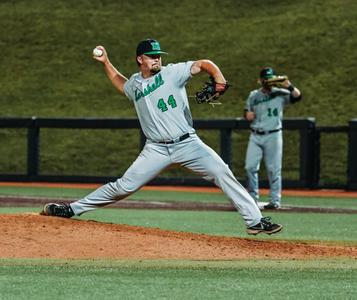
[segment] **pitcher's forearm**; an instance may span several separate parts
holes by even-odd
[[[107,60],[104,64],[104,68],[107,75],[109,79],[117,90],[122,93],[124,94],[124,85],[125,83],[128,79],[123,75],[113,66],[109,60]]]

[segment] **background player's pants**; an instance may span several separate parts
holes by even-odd
[[[281,178],[282,156],[283,143],[282,136],[282,131],[277,132],[264,135],[259,135],[251,132],[246,155],[245,167],[247,176],[247,189],[251,196],[257,201],[259,200],[259,179],[258,174],[260,167],[260,163],[263,157],[264,157],[265,166],[268,177],[270,189],[270,202],[279,206],[281,205]]]
[[[148,141],[138,157],[121,178],[114,182],[111,182],[99,188],[81,200],[71,203],[71,207],[76,215],[113,203],[124,198],[133,193],[150,181],[171,164],[178,164],[200,174],[207,180],[212,181],[219,187],[220,187],[236,208],[239,211],[248,227],[253,226],[259,223],[262,216],[260,211],[254,200],[239,182],[238,182],[229,168],[223,161],[218,154],[205,144],[195,134],[184,140],[175,144],[161,144]]]

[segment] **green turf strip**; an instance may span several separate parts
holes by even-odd
[[[204,261],[133,261],[129,262],[115,261],[74,261],[4,260],[0,260],[0,299],[125,299],[303,299],[352,299],[357,292],[356,282],[357,278],[356,264],[352,260],[316,261],[264,261],[260,260],[212,262]]]
[[[0,186],[0,195],[24,196],[41,197],[52,197],[61,198],[59,197],[68,198],[78,198],[83,197],[95,189],[86,189],[66,188],[44,187],[18,187]]]
[[[126,198],[132,200],[155,201],[161,202],[170,201],[198,202],[217,203],[229,203],[228,198],[222,193],[200,193],[188,192],[166,191],[149,191],[141,190]],[[66,198],[76,199],[81,198],[94,190],[92,189],[57,188],[41,187],[8,187],[0,187],[0,195],[43,197]],[[286,205],[304,207],[342,208],[355,209],[357,210],[357,199],[351,198],[339,198],[317,197],[300,197],[284,196],[282,202],[283,206]],[[264,201],[268,201],[267,197],[263,196],[261,200]]]
[[[105,209],[99,209],[82,215],[79,219],[89,219],[104,222],[124,224],[148,227],[153,227],[171,230],[217,235],[247,237],[242,219],[238,213],[234,212],[198,211],[181,211],[133,209],[115,209],[107,208]],[[355,233],[357,229],[356,215],[305,213],[270,213],[269,215],[273,217],[273,221],[283,224],[284,228],[282,232],[273,236],[261,235],[252,238],[266,239],[295,240],[325,241],[336,243],[353,244],[357,244],[357,237]],[[0,214],[9,213],[39,212],[41,208],[12,208],[0,207]]]

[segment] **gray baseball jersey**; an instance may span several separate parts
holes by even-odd
[[[194,62],[171,64],[165,67],[155,75],[145,79],[138,73],[134,74],[124,85],[125,94],[134,103],[142,129],[147,138],[147,142],[138,157],[128,169],[122,177],[101,187],[81,200],[71,203],[71,207],[75,214],[78,215],[96,208],[113,203],[126,197],[139,189],[172,164],[180,165],[200,175],[207,180],[211,181],[221,188],[242,216],[247,227],[254,226],[260,222],[262,215],[254,200],[237,180],[231,171],[218,154],[205,144],[196,134],[192,126],[192,120],[186,92],[185,85],[191,77],[191,67]]]
[[[283,109],[290,101],[290,94],[289,90],[273,87],[271,93],[267,94],[263,93],[260,88],[251,92],[246,102],[246,107],[244,108],[248,111],[251,111],[255,113],[255,118],[251,124],[251,128],[257,130],[262,130],[266,131],[278,129],[282,128]]]
[[[171,140],[181,136],[186,133],[194,133],[192,118],[189,108],[188,98],[184,87],[192,75],[190,71],[193,61],[184,63],[170,64],[165,67],[156,75],[146,79],[141,76],[141,73],[137,73],[131,76],[124,86],[124,90],[127,97],[134,102],[137,113],[143,132],[148,139],[152,141],[162,141]]]

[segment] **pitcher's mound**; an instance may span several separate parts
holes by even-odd
[[[176,259],[209,260],[214,259],[218,260],[256,258],[298,258],[331,257],[357,257],[357,246],[341,246],[287,242],[270,240],[259,240],[188,233],[141,227],[62,218],[43,216],[36,214],[18,214],[14,215],[0,215],[0,229],[1,237],[0,258],[70,258],[77,259],[102,258],[125,259]]]

